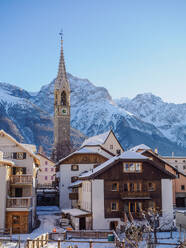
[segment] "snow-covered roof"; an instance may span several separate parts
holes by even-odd
[[[86,172],[79,176],[79,178],[82,178],[91,176],[102,170],[114,162],[118,160],[122,160],[120,159],[126,160],[124,159],[129,160],[145,160],[143,159],[147,160],[148,159],[147,157],[140,154],[140,153],[129,151],[125,151],[127,152],[123,152],[121,155],[113,157],[100,165],[93,169],[87,172]]]
[[[59,160],[58,164],[62,164],[60,163],[65,160],[75,154],[91,154],[89,153],[94,154],[99,154],[103,156],[105,156],[101,153],[98,152],[100,151],[95,151],[94,149],[82,147],[83,148],[81,148],[78,150],[77,150],[74,152],[65,157],[60,160]]]
[[[35,153],[36,151],[36,146],[31,144],[25,144],[21,143],[21,145],[23,145],[27,150],[31,150],[30,151]]]
[[[82,183],[82,181],[80,180],[78,180],[74,182],[69,185],[69,188],[75,187],[81,185]]]
[[[130,151],[136,152],[138,150],[152,150],[150,147],[144,144],[141,144],[137,146],[131,148]]]
[[[104,144],[106,140],[110,133],[110,131],[108,131],[104,133],[99,135],[94,136],[89,138],[84,141],[81,147],[88,145],[100,145]]]
[[[3,130],[0,130],[0,134],[5,136],[10,140],[20,147],[27,152],[40,163],[40,159],[39,158],[32,150],[33,149],[28,149],[28,145],[27,147],[26,144],[22,144],[20,143],[10,135]],[[31,147],[30,145],[29,147]]]
[[[86,211],[85,211],[75,208],[71,209],[62,209],[62,213],[66,214],[70,214],[70,215],[75,217],[84,215],[88,215],[91,213]]]

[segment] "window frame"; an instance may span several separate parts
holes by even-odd
[[[140,162],[123,162],[123,173],[141,173],[142,171],[142,163]],[[136,166],[137,164],[138,166],[138,167]],[[133,168],[135,169],[130,169]],[[136,169],[137,168],[139,169]]]
[[[117,182],[112,182],[111,189],[111,191],[116,192],[120,191],[119,190],[119,183]],[[116,185],[116,189],[113,189],[113,185],[115,184]]]
[[[71,171],[79,171],[79,165],[77,164],[72,164],[71,167]],[[74,167],[77,167],[77,169],[74,169]]]
[[[119,211],[119,202],[117,201],[112,201],[111,203],[111,212],[115,212]],[[116,209],[113,209],[112,207],[113,205],[112,204],[116,204]]]

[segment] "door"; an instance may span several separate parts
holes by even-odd
[[[15,188],[15,197],[22,197],[22,188]]]
[[[86,228],[86,226],[85,217],[81,217],[80,219],[79,217],[79,230],[85,230]]]
[[[183,197],[177,197],[176,200],[176,207],[185,207],[185,202]]]

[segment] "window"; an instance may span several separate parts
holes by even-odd
[[[186,169],[186,165],[184,165],[183,167],[184,171]]]
[[[128,184],[124,184],[123,187],[124,192],[128,192]]]
[[[185,190],[185,185],[181,185],[181,190]]]
[[[141,163],[123,163],[123,171],[126,172],[141,172],[142,171],[142,167]]]
[[[20,224],[20,216],[16,216],[14,215],[13,214],[12,219],[13,224]]]
[[[49,164],[47,163],[49,162],[45,161],[45,165]]]
[[[140,163],[136,163],[136,171],[141,171],[141,164]]]
[[[13,159],[21,160],[26,159],[26,153],[24,152],[16,152],[14,153],[13,154]]]
[[[151,182],[150,181],[147,185],[148,191],[155,191],[155,184]]]
[[[119,191],[119,184],[117,183],[112,183],[112,191]]]
[[[73,165],[71,165],[71,171],[78,171],[79,170],[79,166],[75,164]]]
[[[53,180],[53,176],[51,176],[51,180]]]
[[[130,192],[134,192],[134,183],[130,183],[129,186]]]
[[[72,177],[71,178],[71,183],[72,183],[78,180],[78,177],[76,176]]]
[[[186,161],[184,160],[183,160],[184,164]]]
[[[118,202],[112,202],[111,205],[111,211],[118,211]]]
[[[113,145],[110,145],[110,149],[113,149]]]
[[[136,183],[136,191],[139,192],[141,191],[141,184],[140,183]]]
[[[116,152],[117,155],[120,155],[121,154],[121,150],[119,149],[117,149]]]
[[[45,176],[45,180],[49,179],[47,178],[49,177]]]
[[[129,204],[128,208],[129,212],[133,213],[140,212],[142,209],[142,202],[138,202],[134,201],[136,202],[129,202]]]
[[[130,171],[129,168],[129,164],[128,163],[124,163],[123,166],[124,171],[126,172]]]
[[[174,161],[177,162],[177,160]]]
[[[45,168],[46,173],[48,170],[48,168]]]
[[[54,170],[54,168],[51,168],[51,172],[55,171]]]

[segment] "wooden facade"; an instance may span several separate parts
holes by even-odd
[[[62,163],[63,164],[95,164],[93,163],[97,164],[100,164],[106,161],[108,159],[103,156],[99,154],[95,154],[90,152],[91,153],[83,154],[77,154],[77,153],[66,158]]]
[[[162,166],[148,159],[140,160],[139,161],[130,159],[131,160],[124,160],[120,159],[109,165],[98,173],[84,179],[100,179],[104,180],[104,214],[105,218],[114,218],[112,219],[120,218],[123,222],[125,215],[129,217],[133,216],[133,218],[141,218],[142,210],[146,211],[151,208],[161,211],[162,207],[162,179],[173,179],[174,175],[165,170]],[[131,171],[126,171],[126,164],[134,165]]]
[[[11,232],[15,234],[22,233],[27,233],[31,231],[32,227],[32,225],[31,212],[27,211],[14,211],[10,212],[6,212],[6,228],[13,231]]]

